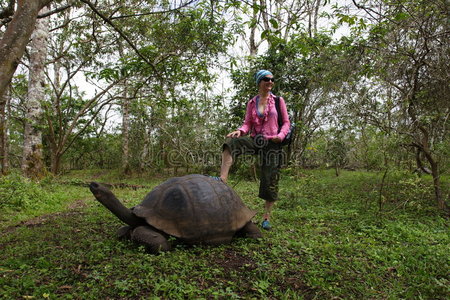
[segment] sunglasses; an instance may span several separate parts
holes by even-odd
[[[269,82],[270,81],[274,82],[276,80],[272,77],[273,78],[265,77],[261,79],[265,82]]]

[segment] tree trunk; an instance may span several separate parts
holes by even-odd
[[[249,44],[250,52],[250,56],[254,57],[255,56],[257,55],[258,49],[257,42],[256,44],[255,38],[255,34],[257,26],[256,27],[256,23],[250,30]],[[253,15],[252,17],[255,21],[257,17],[257,15],[256,10],[253,10]],[[256,0],[253,0],[253,5],[256,5]]]
[[[313,22],[313,27],[312,32],[314,37],[315,36],[317,32],[317,23],[319,15],[319,9],[322,4],[321,5],[321,0],[317,0],[315,3],[314,11]]]
[[[435,198],[437,202],[438,208],[444,210],[448,210],[449,208],[447,204],[444,200],[442,196],[441,188],[440,183],[440,176],[439,172],[438,165],[434,160],[432,164],[430,161],[431,165],[432,173],[434,190],[435,194]]]
[[[431,166],[431,174],[433,178],[433,184],[435,196],[435,200],[436,200],[438,208],[447,212],[448,213],[450,213],[450,208],[442,196],[441,186],[440,181],[440,175],[439,168],[438,164],[432,156],[431,152],[428,151],[427,143],[425,146],[422,150]]]
[[[421,154],[423,154],[421,150],[419,149],[417,149],[416,152],[416,168],[414,172],[417,172],[417,175],[420,177],[422,173],[423,172],[427,174],[432,174],[432,172],[427,168],[423,165],[422,161]]]
[[[43,154],[42,133],[40,128],[42,124],[42,111],[41,102],[44,101],[45,93],[44,89],[45,85],[45,77],[44,70],[47,51],[47,39],[49,31],[49,25],[48,18],[42,18],[36,22],[36,27],[32,37],[30,53],[29,79],[28,86],[28,98],[26,104],[24,143],[23,152],[22,170],[27,177],[39,179],[45,176],[43,158]],[[45,6],[40,12],[45,13],[49,10]]]
[[[150,147],[151,147],[150,142],[150,140],[151,128],[149,124],[148,130],[146,126],[144,133],[144,140],[143,149],[140,155],[140,160],[139,165],[141,172],[145,171],[146,170],[148,171],[151,166],[150,157],[149,159]]]
[[[7,89],[7,88],[11,80],[28,43],[35,26],[37,16],[41,8],[42,8],[52,1],[50,0],[35,0],[31,1],[27,0],[18,0],[17,4],[17,8],[15,13],[0,41],[0,100]]]
[[[8,127],[8,108],[10,100],[10,91],[8,88],[5,94],[4,92],[3,98],[0,101],[0,156],[1,174],[6,175],[8,172],[9,166],[8,151],[8,133],[7,135]]]
[[[126,82],[125,80],[124,86],[122,104],[123,121],[122,122],[122,167],[124,174],[130,174],[131,170],[129,162],[129,99],[128,99]]]
[[[57,151],[52,151],[51,158],[51,170],[52,174],[58,174],[60,171],[60,164],[62,156],[62,155],[59,151],[55,150]]]
[[[122,159],[122,169],[123,173],[128,175],[132,172],[129,164],[129,156],[130,158],[129,151],[129,103],[127,87],[127,81],[125,80],[123,84],[122,101]],[[122,43],[119,40],[118,47],[120,57],[124,58],[124,52]]]

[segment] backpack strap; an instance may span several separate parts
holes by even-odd
[[[278,134],[281,130],[281,128],[283,123],[281,111],[280,106],[280,97],[278,96],[276,97],[275,98],[275,106],[277,111],[278,119]]]

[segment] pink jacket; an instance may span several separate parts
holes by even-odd
[[[283,120],[282,128],[278,134],[278,115],[275,104],[275,95],[271,94],[268,99],[268,103],[266,106],[263,117],[259,117],[257,112],[256,97],[252,98],[247,105],[246,113],[243,125],[239,129],[242,133],[243,136],[251,131],[251,136],[253,137],[258,134],[262,134],[267,139],[278,137],[283,140],[287,134],[290,128],[290,123],[284,99],[280,96],[280,109]]]

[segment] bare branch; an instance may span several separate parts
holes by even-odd
[[[86,102],[82,108],[72,120],[72,122],[66,131],[62,140],[61,147],[62,147],[66,144],[76,125],[79,119],[85,114],[87,110],[91,108],[96,101],[101,98],[104,94],[108,93],[109,90],[126,78],[122,78],[112,83],[108,86],[102,91],[93,97],[93,98]]]
[[[121,29],[117,27],[114,23],[99,11],[91,1],[87,0],[79,0],[82,2],[86,4],[91,8],[93,12],[99,16],[104,22],[108,24],[122,37],[141,59],[145,62],[152,68],[156,75],[160,76],[160,75],[154,64],[147,59],[137,48],[131,40],[123,33]]]
[[[180,10],[181,9],[193,3],[199,1],[197,0],[192,0],[183,4],[176,8],[162,11],[150,12],[136,14],[128,15],[117,16],[115,17],[113,16],[110,18],[111,20],[118,19],[126,18],[143,16],[148,15],[162,14],[169,13]]]
[[[97,110],[95,111],[90,119],[73,137],[68,142],[66,139],[67,144],[66,147],[62,147],[64,146],[63,144],[61,149],[61,154],[64,154],[71,146],[77,139],[81,134],[83,134],[90,125],[101,111],[102,111],[103,107],[109,104],[114,100],[118,98],[119,97],[114,97],[110,98],[99,106]],[[105,120],[105,124],[106,122],[108,120]]]
[[[378,19],[376,17],[371,14],[373,13],[379,16],[377,17],[382,17],[382,15],[371,8],[369,8],[359,4],[354,0],[352,0],[353,4],[359,9],[361,9],[363,10],[370,16],[374,19]]]
[[[67,9],[71,7],[72,5],[73,4],[68,4],[61,7],[57,8],[56,9],[43,14],[38,15],[37,19],[38,18],[44,18],[54,14],[58,13]]]
[[[10,0],[8,6],[2,11],[0,11],[0,19],[4,19],[5,18],[11,17],[14,13],[15,0]]]
[[[12,21],[12,17],[8,17],[3,19],[0,21],[0,28]]]

